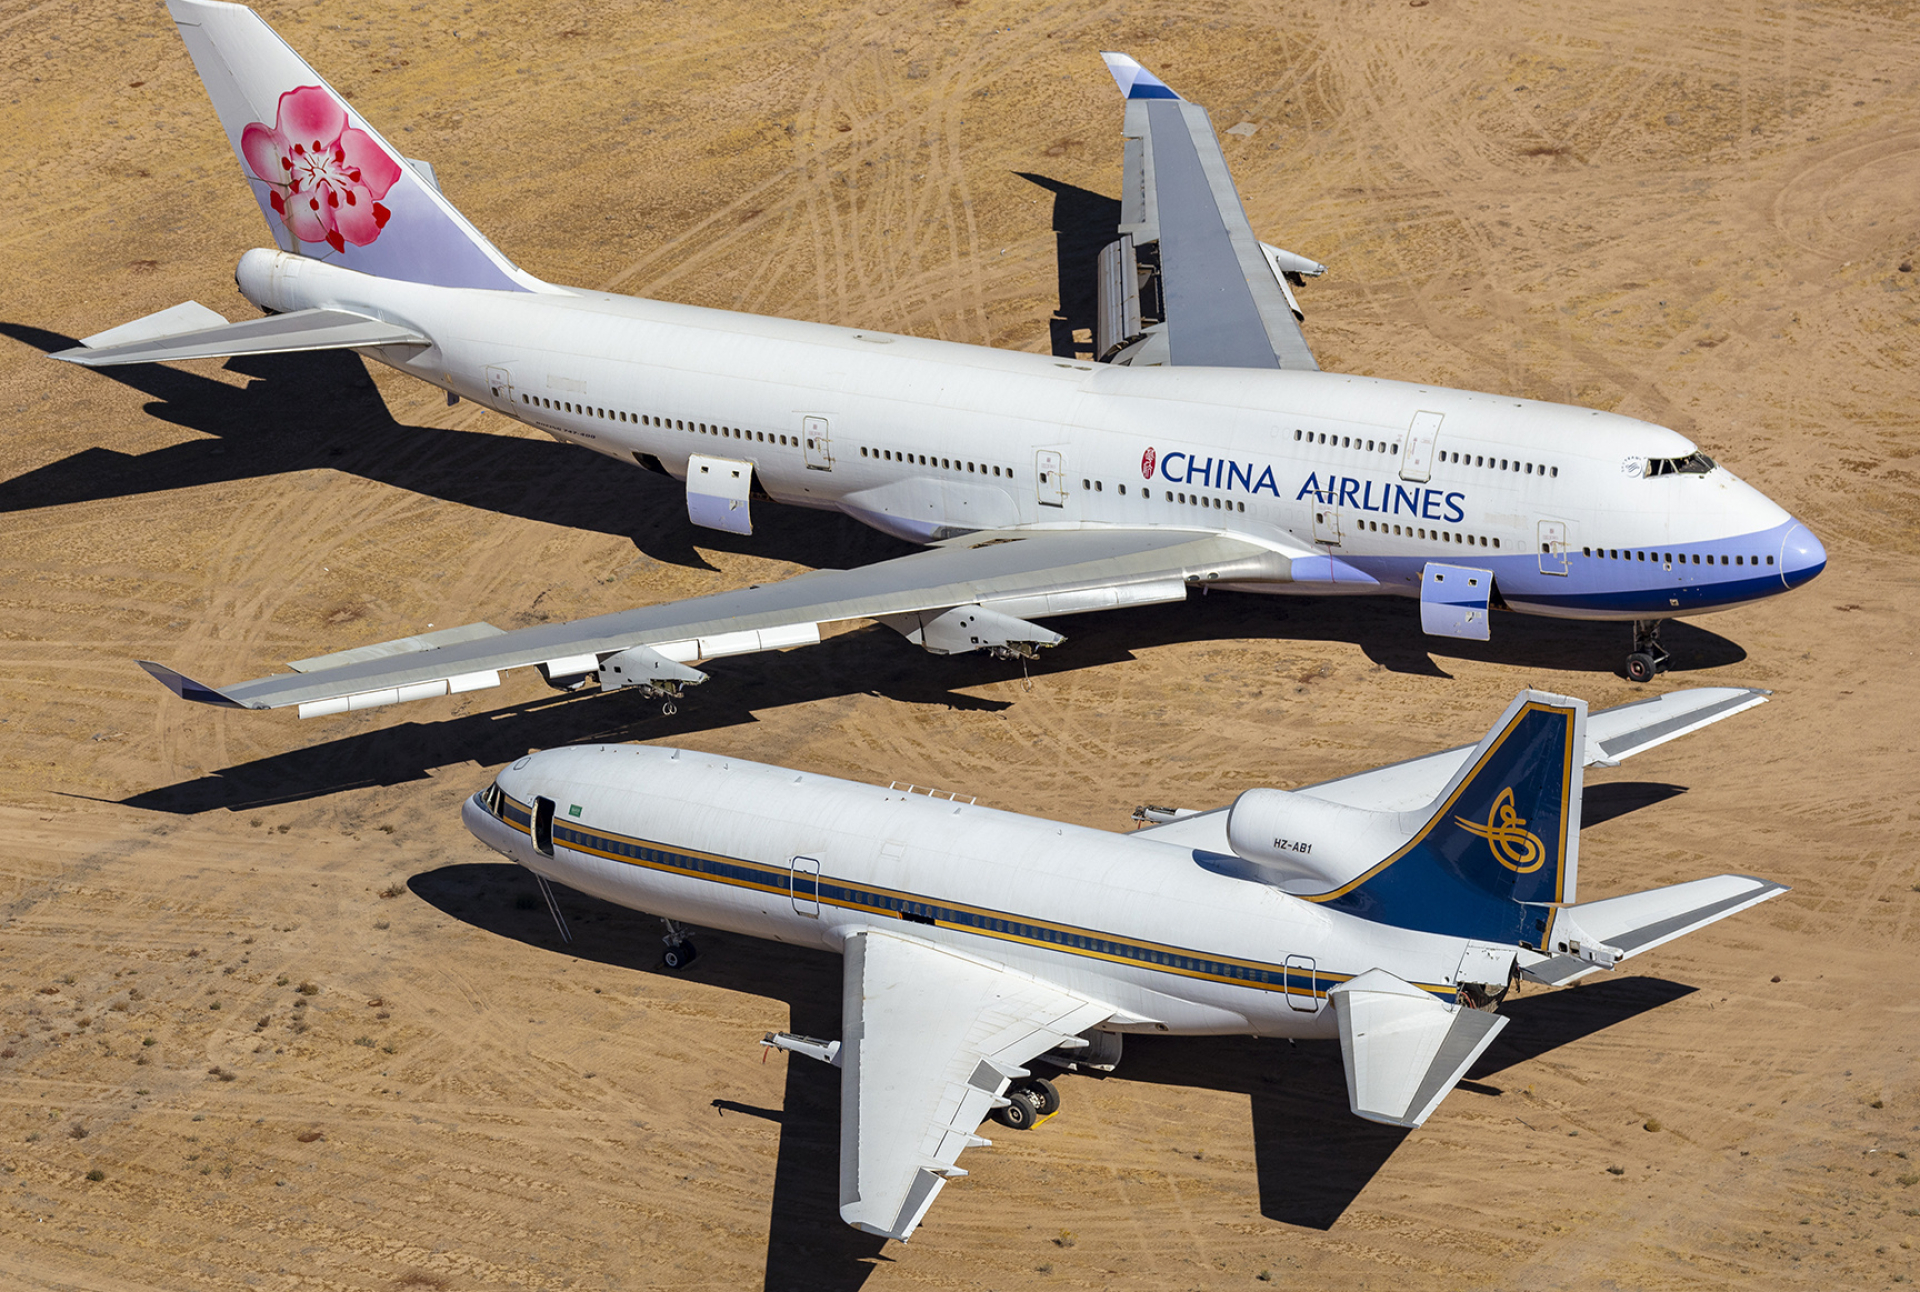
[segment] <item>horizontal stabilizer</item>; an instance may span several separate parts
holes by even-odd
[[[90,367],[303,351],[394,345],[426,346],[430,340],[413,329],[352,312],[327,309],[311,309],[235,323],[224,323],[169,335],[127,340],[101,346],[85,345],[53,353],[50,357]],[[115,335],[117,328],[92,339],[101,340]]]
[[[1462,1006],[1451,1006],[1384,970],[1373,969],[1327,992],[1337,1019],[1352,1113],[1370,1121],[1411,1128],[1422,1124],[1509,1020],[1495,1014]]]
[[[245,708],[250,707],[236,701],[217,690],[194,681],[175,671],[157,663],[148,661],[136,661],[142,668],[176,695],[183,699],[227,708]]]
[[[1750,876],[1722,875],[1622,896],[1558,908],[1549,930],[1549,955],[1522,955],[1521,972],[1530,980],[1557,987],[1790,891],[1786,886]]]
[[[1770,692],[1752,688],[1715,687],[1688,689],[1611,708],[1589,716],[1586,737],[1586,763],[1612,766],[1627,758],[1766,702]]]
[[[194,301],[188,301],[82,339],[80,345],[94,350],[226,326],[228,322],[222,315]]]
[[[1769,692],[1750,688],[1714,687],[1685,689],[1595,712],[1588,715],[1583,760],[1586,765],[1609,766],[1766,702]],[[1460,747],[1301,788],[1321,799],[1381,811],[1409,811],[1426,805],[1441,792],[1474,751],[1475,746]],[[1207,827],[1198,824],[1187,828],[1187,834]],[[1217,826],[1224,831],[1224,811]]]

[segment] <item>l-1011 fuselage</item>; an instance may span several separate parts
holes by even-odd
[[[1383,968],[1451,1003],[1468,939],[1394,928],[1320,906],[1233,874],[1231,861],[1182,846],[1039,819],[921,792],[868,785],[686,750],[608,744],[547,750],[517,762],[463,806],[463,822],[485,844],[550,880],[615,903],[687,923],[837,952],[860,929],[896,930],[997,962],[1119,1007],[1118,1031],[1329,1037],[1334,1031],[1326,991],[1372,968]]]
[[[1293,582],[1252,585],[1261,591],[1419,595],[1421,570],[1433,560],[1491,568],[1511,609],[1574,618],[1655,619],[1713,610],[1797,587],[1825,567],[1820,541],[1783,509],[1667,428],[1596,410],[1356,376],[1306,371],[1124,367],[555,287],[519,291],[437,287],[370,276],[283,252],[256,250],[244,256],[236,278],[247,297],[268,310],[342,308],[415,328],[434,344],[373,351],[390,365],[597,453],[684,479],[693,453],[751,462],[754,481],[774,501],[837,511],[913,542],[1012,526],[1160,526],[1226,531],[1316,555],[1293,561]]]

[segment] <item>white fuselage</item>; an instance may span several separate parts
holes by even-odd
[[[1325,554],[1264,591],[1419,594],[1421,571],[1430,560],[1490,568],[1511,608],[1574,618],[1659,618],[1711,610],[1798,586],[1825,565],[1819,542],[1780,507],[1724,469],[1649,477],[1646,463],[1687,459],[1695,447],[1676,432],[1614,413],[1325,372],[1121,367],[563,288],[524,292],[444,288],[374,277],[266,249],[244,256],[236,279],[250,300],[277,312],[332,306],[407,324],[434,344],[368,351],[394,367],[598,453],[684,479],[692,453],[751,462],[755,483],[777,502],[835,510],[913,542],[1012,526],[1159,526],[1229,532],[1293,555]],[[1436,424],[1428,460],[1413,463],[1409,427]]]
[[[1164,842],[1028,817],[926,793],[872,786],[685,750],[607,744],[542,751],[512,764],[496,781],[496,813],[482,794],[466,801],[463,821],[487,845],[551,880],[614,903],[691,924],[836,951],[863,927],[897,931],[971,953],[1117,1007],[1121,1030],[1195,1034],[1334,1035],[1326,990],[1368,969],[1382,968],[1450,1002],[1467,940],[1375,924],[1208,866],[1231,860]],[[542,851],[534,818],[540,799],[552,802],[550,851]]]

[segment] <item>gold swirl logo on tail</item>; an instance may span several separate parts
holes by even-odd
[[[1525,828],[1527,821],[1518,815],[1514,806],[1514,790],[1507,786],[1495,800],[1484,824],[1457,816],[1453,819],[1462,829],[1487,840],[1496,859],[1507,868],[1521,874],[1530,873],[1540,868],[1545,858],[1545,849],[1540,839]]]

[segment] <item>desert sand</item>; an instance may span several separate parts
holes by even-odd
[[[1675,425],[1817,529],[1832,565],[1800,593],[1670,628],[1677,667],[1650,687],[1770,687],[1771,704],[1589,779],[1581,893],[1596,897],[1728,870],[1775,878],[1794,892],[1575,989],[1523,991],[1502,1039],[1422,1131],[1398,1136],[1348,1116],[1337,1048],[1249,1041],[1140,1041],[1110,1078],[1066,1077],[1057,1119],[974,1152],[911,1244],[881,1246],[836,1219],[837,1075],[757,1046],[767,1029],[837,1034],[837,960],[713,934],[691,973],[666,974],[654,920],[568,897],[575,942],[561,946],[526,879],[461,830],[458,803],[527,749],[595,739],[674,743],[862,779],[940,785],[996,805],[1123,831],[1138,802],[1215,806],[1249,785],[1297,786],[1476,737],[1522,684],[1622,703],[1627,628],[1499,617],[1487,647],[1422,639],[1413,605],[1230,596],[1061,622],[1070,640],[1033,669],[927,656],[877,627],[786,654],[725,660],[673,717],[629,697],[557,696],[527,674],[497,692],[309,723],[175,702],[130,662],[154,657],[217,684],[279,669],[283,661],[457,623],[567,618],[897,554],[894,542],[829,515],[761,506],[750,540],[690,529],[675,490],[343,354],[86,372],[42,357],[77,338],[189,298],[246,318],[231,268],[268,236],[160,4],[14,4],[0,8],[0,410],[0,904],[0,1284],[48,1288],[1880,1288],[1914,1278],[1920,1210],[1920,866],[1916,860],[1916,291],[1920,227],[1920,57],[1911,5],[1360,3],[1183,6],[939,3],[266,5],[267,18],[526,269],[560,282],[1017,348],[1070,347],[1090,308],[1090,255],[1118,194],[1120,104],[1096,52],[1123,48],[1213,112],[1249,211],[1262,235],[1332,266],[1302,297],[1325,367],[1578,402]]]

